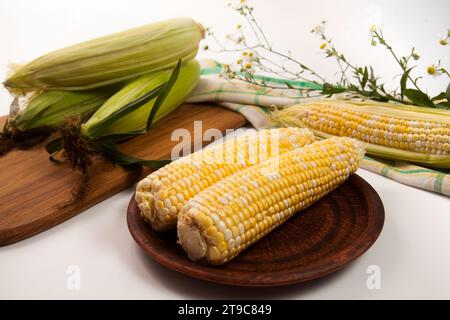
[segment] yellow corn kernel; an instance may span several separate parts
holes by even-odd
[[[335,137],[313,143],[302,148],[283,153],[279,156],[237,172],[221,180],[212,186],[197,194],[185,204],[179,215],[177,228],[179,242],[191,260],[213,265],[220,265],[230,260],[246,248],[264,236],[299,211],[307,207],[334,189],[347,179],[351,174],[357,170],[364,154],[364,150],[361,143],[356,140],[345,137]],[[251,196],[257,194],[257,209],[240,222],[232,219],[237,215],[249,207],[240,201],[240,197],[246,195]],[[225,203],[219,200],[211,201],[210,195],[224,190],[233,195]],[[213,221],[213,226],[207,226],[192,212],[192,208],[200,210]],[[279,186],[279,182],[284,182],[282,189],[278,189],[279,197],[269,197],[273,194],[263,187]],[[211,247],[215,247],[222,253],[218,255]],[[239,234],[232,233],[234,228],[239,229]],[[227,225],[224,221],[231,221],[233,225]],[[235,206],[231,212],[226,209]],[[240,186],[244,186],[248,189],[244,191]],[[263,190],[262,194],[258,193]]]
[[[160,202],[147,202],[150,207],[145,210],[141,210],[142,214],[147,216],[146,220],[150,222],[154,230],[162,231],[172,229],[176,227],[178,213],[184,203],[197,194],[221,179],[230,175],[237,171],[283,153],[303,146],[312,143],[315,139],[312,133],[306,129],[290,128],[272,129],[261,130],[253,134],[246,134],[229,139],[225,139],[224,143],[213,146],[179,159],[154,172],[137,184],[136,199],[139,206],[146,205],[141,203],[141,194],[153,194]],[[226,203],[231,195],[221,192],[210,195],[214,199]],[[173,205],[168,194],[174,194],[179,201],[176,207],[178,211],[163,210]],[[171,182],[167,184],[161,183],[164,178]]]
[[[444,143],[450,143],[450,110],[430,110],[430,108],[403,106],[385,103],[336,100],[329,99],[309,102],[287,108],[274,114],[274,118],[283,124],[289,126],[296,126],[308,128],[318,136],[324,138],[332,136],[343,136],[355,138],[366,143],[367,153],[377,156],[420,163],[430,166],[446,168],[450,168],[450,151],[444,147]]]

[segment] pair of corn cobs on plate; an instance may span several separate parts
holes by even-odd
[[[157,231],[177,229],[178,241],[191,260],[212,265],[220,265],[230,260],[291,217],[297,212],[307,207],[343,183],[351,174],[357,170],[365,152],[363,144],[357,140],[345,137],[334,137],[317,142],[311,130],[296,128],[280,128],[255,131],[227,139],[223,142],[179,159],[152,173],[138,183],[135,198],[143,218]]]
[[[137,185],[136,199],[142,215],[155,230],[162,231],[177,228],[179,242],[192,260],[214,265],[225,263],[295,214],[334,189],[349,177],[359,166],[365,151],[370,155],[415,163],[436,168],[450,168],[450,111],[369,101],[334,100],[330,99],[304,103],[286,108],[274,113],[272,117],[286,128],[259,131],[252,136],[246,135],[180,159],[151,174]],[[316,143],[314,136],[325,139]]]

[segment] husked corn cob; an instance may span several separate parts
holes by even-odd
[[[136,77],[149,72],[174,67],[179,59],[186,61],[195,57],[200,40],[204,37],[203,27],[190,18],[177,18],[150,24],[67,47],[44,55],[18,69],[4,84],[12,92],[24,92],[38,90],[82,90],[100,87]]]
[[[292,128],[271,129],[267,129],[259,131],[253,134],[246,134],[232,138],[228,138],[224,143],[213,146],[179,159],[154,172],[138,183],[135,198],[143,218],[147,220],[155,230],[162,231],[176,228],[178,214],[185,203],[195,195],[223,178],[251,165],[264,161],[281,153],[300,148],[315,141],[312,133],[306,129]]]
[[[428,108],[401,106],[385,103],[331,100],[331,99],[305,103],[290,107],[275,114],[275,118],[285,125],[305,127],[311,129],[318,137],[343,136],[351,137],[367,143],[367,153],[377,156],[420,163],[431,166],[446,168],[450,167],[450,110],[435,110]]]
[[[361,143],[353,139],[344,137],[335,137],[313,143],[300,149],[296,149],[243,170],[236,172],[197,194],[187,202],[180,212],[177,228],[179,242],[191,260],[213,265],[220,265],[230,260],[246,248],[257,241],[298,212],[307,207],[334,189],[347,179],[349,175],[356,171],[364,154],[364,150]]]

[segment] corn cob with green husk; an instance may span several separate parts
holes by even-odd
[[[439,168],[450,168],[450,111],[446,110],[407,106],[401,106],[396,104],[371,101],[357,101],[335,100],[330,99],[308,102],[293,106],[274,113],[274,119],[287,126],[295,126],[308,128],[314,132],[318,137],[325,138],[332,136],[345,136],[354,138],[366,143],[366,149],[368,154],[385,158],[401,160]]]
[[[20,93],[38,90],[82,90],[100,87],[124,81],[152,71],[173,68],[179,59],[188,60],[194,58],[197,52],[199,43],[204,36],[204,31],[201,25],[189,18],[177,18],[147,25],[88,41],[49,53],[36,59],[20,68],[5,81],[4,85],[13,93]]]
[[[111,96],[120,88],[119,84],[98,89],[82,91],[45,91],[39,94],[15,98],[11,106],[11,111],[8,118],[8,122],[1,134],[0,141],[0,154],[4,153],[16,146],[20,148],[28,148],[42,141],[52,132],[61,126],[67,116],[77,115],[82,119],[86,119],[91,115]]]
[[[362,144],[356,140],[345,137],[336,137],[320,141],[292,151],[284,153],[279,156],[237,172],[225,178],[208,188],[198,193],[186,203],[179,214],[177,228],[179,242],[191,260],[213,265],[219,265],[227,262],[298,212],[309,206],[336,188],[357,170],[364,154]]]
[[[66,127],[62,128],[60,137],[47,145],[47,150],[52,156],[63,149],[65,157],[72,163],[72,167],[80,170],[86,174],[91,162],[90,155],[95,154],[100,154],[117,164],[124,166],[135,164],[145,165],[156,169],[168,161],[144,160],[122,154],[116,147],[114,142],[129,137],[145,133],[153,122],[160,119],[180,105],[193,89],[199,80],[200,67],[197,61],[191,60],[182,64],[180,59],[174,70],[162,70],[153,72],[140,77],[125,86],[109,99],[91,117],[86,123],[80,125],[78,118],[68,122]]]
[[[231,139],[227,139],[224,143],[213,146],[179,159],[152,173],[137,185],[135,198],[143,218],[150,223],[153,229],[160,231],[170,230],[176,227],[178,214],[185,203],[199,192],[214,184],[221,179],[249,166],[262,162],[267,159],[314,142],[315,138],[309,130],[294,128],[279,128],[281,129],[261,130],[252,134],[245,134]]]

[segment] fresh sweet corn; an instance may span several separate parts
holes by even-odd
[[[45,91],[23,102],[21,106],[17,106],[18,110],[17,114],[10,118],[10,124],[14,123],[14,128],[22,132],[33,129],[44,127],[56,128],[63,124],[66,117],[73,115],[78,115],[83,119],[90,116],[93,113],[111,96],[119,89],[117,86],[112,87],[81,91]],[[16,98],[17,105],[20,99]]]
[[[212,185],[221,179],[247,167],[261,162],[285,152],[302,147],[313,142],[315,138],[311,132],[305,129],[291,128],[280,128],[271,130],[267,129],[226,139],[224,143],[213,146],[179,159],[154,172],[138,183],[135,198],[143,218],[150,223],[153,229],[160,231],[176,228],[178,214],[186,202],[198,193]]]
[[[429,166],[445,168],[450,168],[450,111],[420,107],[402,106],[387,103],[334,100],[329,99],[310,102],[289,107],[274,114],[274,118],[283,124],[289,126],[296,126],[309,128],[318,136],[324,138],[332,136],[345,136],[354,138],[366,143],[367,153],[377,156],[419,163]]]
[[[313,143],[302,148],[296,149],[228,176],[192,197],[183,207],[178,218],[177,230],[179,242],[191,260],[212,265],[219,265],[227,262],[301,210],[307,207],[337,187],[356,171],[364,154],[362,144],[356,140],[344,137],[335,137]]]
[[[91,139],[95,139],[107,136],[132,134],[145,132],[148,116],[155,103],[156,98],[152,99],[139,108],[128,114],[111,124],[106,126],[102,125],[102,121],[121,109],[131,102],[143,96],[147,93],[168,81],[172,73],[172,69],[165,69],[146,74],[141,76],[124,87],[109,99],[90,117],[88,121],[81,126],[81,136]],[[156,122],[171,112],[182,103],[195,87],[198,82],[200,75],[200,66],[197,60],[192,59],[182,64],[178,78],[167,97],[158,110],[153,121]]]
[[[188,18],[177,18],[147,25],[95,39],[52,52],[40,57],[18,69],[4,84],[12,92],[25,92],[39,90],[82,90],[100,87],[130,79],[149,72],[173,67],[179,59],[188,60],[194,58],[197,52],[199,43],[204,36],[203,26]]]

